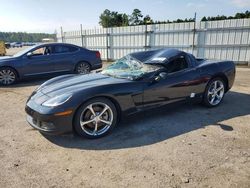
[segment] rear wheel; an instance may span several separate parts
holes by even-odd
[[[16,82],[17,80],[17,74],[15,70],[11,68],[7,67],[5,68],[1,68],[0,71],[0,84],[5,85],[10,85]]]
[[[213,107],[217,106],[221,103],[225,93],[225,85],[224,81],[220,78],[216,78],[214,79],[213,79],[208,83],[203,99],[204,104],[209,107]]]
[[[93,99],[82,105],[76,113],[74,124],[75,129],[77,133],[81,136],[83,136],[89,138],[98,138],[106,135],[107,134],[116,126],[117,122],[117,112],[114,104],[109,100],[105,98],[95,98],[97,99]]]
[[[90,65],[86,62],[81,62],[76,65],[76,70],[75,68],[76,73],[81,74],[86,74],[90,72],[91,70],[91,69]]]

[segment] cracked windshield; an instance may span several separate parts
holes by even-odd
[[[101,72],[102,74],[117,78],[120,78],[134,80],[141,78],[143,75],[156,71],[160,69],[160,67],[156,65],[144,64],[138,60],[129,55],[126,56],[118,60],[109,66]]]

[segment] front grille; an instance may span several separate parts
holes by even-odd
[[[35,128],[43,131],[51,131],[55,130],[55,127],[53,123],[52,122],[48,122],[40,121],[38,119],[31,117],[33,116],[27,115],[27,120],[30,125]]]

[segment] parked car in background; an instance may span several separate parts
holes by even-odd
[[[5,43],[5,48],[8,49],[11,47],[10,43],[8,42]]]
[[[225,93],[232,87],[235,76],[235,66],[233,61],[214,61],[203,59],[197,59],[191,54],[174,49],[163,49],[158,50],[139,52],[127,55],[109,66],[100,73],[85,75],[65,75],[48,80],[33,92],[28,100],[26,105],[27,119],[30,125],[42,132],[47,133],[62,133],[74,130],[80,135],[89,138],[97,138],[108,134],[117,124],[122,116],[125,116],[148,109],[159,107],[172,103],[184,101],[193,101],[202,102],[209,107],[214,107],[219,105],[222,101]]]
[[[23,46],[31,46],[35,45],[35,43],[29,42],[25,42],[24,41]]]
[[[14,42],[12,43],[11,44],[12,49],[13,48],[17,47],[18,48],[22,47],[24,45],[20,42]]]
[[[44,44],[37,45],[27,48],[11,57],[0,58],[0,84],[5,85],[9,85],[14,83],[17,81],[25,78],[47,76],[63,74],[72,73],[85,74],[91,71],[102,67],[101,55],[100,55],[99,51],[94,51],[70,44],[62,43],[50,43]]]

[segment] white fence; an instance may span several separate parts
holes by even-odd
[[[194,54],[195,56],[213,59],[228,59],[233,60],[239,63],[250,63],[250,19],[233,19],[231,20],[196,22],[177,23],[134,26],[94,29],[63,32],[61,29],[61,32],[57,34],[57,41],[71,43],[91,49],[98,50],[101,52],[103,59],[117,59],[131,52],[161,48],[175,48],[189,52]]]

